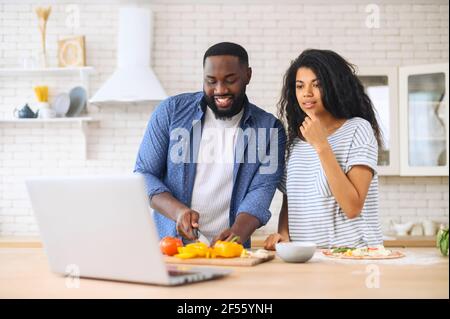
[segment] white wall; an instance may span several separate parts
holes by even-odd
[[[249,98],[256,104],[273,113],[279,95],[283,74],[290,61],[306,48],[325,48],[335,50],[357,65],[364,66],[383,65],[398,66],[448,61],[449,48],[448,35],[449,11],[448,2],[435,0],[395,1],[378,1],[380,10],[380,28],[367,28],[366,23],[366,3],[355,1],[337,1],[332,5],[322,1],[231,1],[186,1],[141,1],[138,5],[153,8],[155,21],[152,63],[157,74],[169,95],[201,89],[202,55],[210,45],[220,41],[234,41],[243,45],[249,52],[253,75],[248,91]],[[98,124],[91,124],[88,139],[88,159],[84,160],[81,155],[82,140],[80,128],[75,124],[0,124],[0,235],[36,235],[38,231],[24,187],[24,177],[30,175],[93,174],[132,171],[136,154],[145,126],[153,108],[152,105],[138,104],[121,106],[105,105],[91,109],[90,115],[101,120]],[[36,54],[39,50],[40,40],[33,8],[37,5],[53,4],[49,21],[47,42],[50,66],[56,66],[57,39],[73,34],[86,35],[87,63],[97,71],[91,78],[90,85],[93,92],[114,71],[118,7],[126,1],[34,1],[28,0],[10,1],[0,0],[0,68],[20,67],[22,59]],[[390,218],[400,221],[430,219],[448,223],[448,177],[381,177],[380,182],[380,212],[385,229]],[[34,100],[32,86],[36,84],[48,84],[50,89],[50,98],[78,84],[76,77],[60,77],[0,76],[0,119],[11,118],[13,108]],[[79,27],[73,28],[67,25],[68,10],[73,2],[79,12]],[[258,232],[270,232],[276,229],[279,198],[278,193],[272,205],[274,216],[268,225]]]

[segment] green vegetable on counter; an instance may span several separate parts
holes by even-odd
[[[338,247],[340,248],[336,248],[332,250],[332,253],[344,253],[348,251],[349,250],[353,250],[356,248],[346,247]]]
[[[448,227],[445,227],[441,226],[436,238],[436,246],[440,251],[443,256],[447,256],[448,255],[449,247],[449,231]]]

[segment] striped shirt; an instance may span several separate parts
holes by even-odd
[[[298,138],[294,140],[289,158],[286,167],[286,171],[280,183],[279,188],[288,197],[288,210],[289,232],[292,241],[314,241],[318,247],[334,247],[341,246],[362,247],[382,244],[382,235],[378,212],[378,181],[377,168],[378,146],[370,123],[362,118],[356,117],[346,121],[341,127],[328,137],[328,141],[341,168],[346,174],[355,165],[362,165],[370,167],[374,173],[363,208],[360,215],[353,219],[349,219],[342,210],[333,195],[316,151],[310,144]]]

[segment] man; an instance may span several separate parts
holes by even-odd
[[[251,78],[252,71],[248,64],[248,55],[244,48],[234,43],[223,42],[208,48],[203,59],[203,92],[181,94],[167,99],[158,106],[150,120],[138,154],[135,171],[145,176],[147,191],[160,237],[181,235],[186,240],[196,240],[194,229],[198,229],[212,242],[219,240],[230,240],[237,236],[239,241],[249,248],[251,234],[270,219],[269,207],[284,168],[285,133],[282,124],[272,115],[248,102],[245,92]]]

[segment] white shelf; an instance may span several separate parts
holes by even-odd
[[[3,76],[46,76],[50,75],[59,76],[79,76],[81,85],[85,88],[88,97],[90,96],[89,87],[89,74],[94,73],[94,68],[87,66],[85,67],[71,67],[65,68],[61,67],[47,68],[35,68],[31,69],[17,68],[6,68],[0,69],[0,77]]]
[[[100,120],[89,117],[67,117],[65,118],[60,118],[38,119],[34,118],[20,119],[0,119],[0,125],[3,124],[35,124],[58,123],[79,123],[82,134],[83,146],[82,150],[83,158],[87,160],[87,145],[88,127],[88,123],[99,122]]]
[[[44,75],[42,74],[50,75],[54,74],[55,75],[69,75],[87,73],[94,73],[94,67],[87,67],[67,68],[57,67],[55,68],[37,68],[33,69],[15,68],[6,68],[0,69],[0,76],[23,75]]]

